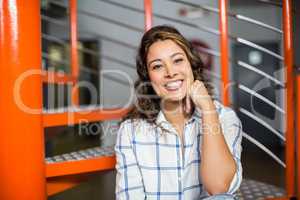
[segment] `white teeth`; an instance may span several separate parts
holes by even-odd
[[[169,82],[165,85],[167,89],[176,89],[180,88],[182,82],[180,79],[179,81],[175,81]]]

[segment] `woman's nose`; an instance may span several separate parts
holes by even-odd
[[[171,64],[167,64],[166,67],[166,76],[169,77],[174,77],[176,74],[176,72],[174,68]]]

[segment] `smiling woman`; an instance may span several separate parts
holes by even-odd
[[[202,74],[203,65],[197,53],[190,44],[175,28],[168,26],[156,26],[145,33],[142,39],[137,57],[137,72],[139,76],[135,85],[136,101],[131,112],[126,117],[120,127],[115,148],[117,160],[116,195],[117,199],[198,199],[234,199],[233,193],[238,189],[242,179],[242,169],[240,160],[241,148],[241,124],[233,110],[224,106],[212,98],[211,87]]]
[[[166,99],[169,101],[179,101],[183,99],[186,95],[187,91],[187,82],[189,79],[193,79],[193,75],[191,67],[187,57],[185,53],[176,43],[169,39],[168,40],[160,41],[155,42],[149,49],[147,60],[147,67],[152,85],[157,95],[164,99]]]

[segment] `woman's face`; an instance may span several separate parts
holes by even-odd
[[[188,59],[186,54],[181,47],[171,40],[169,38],[168,40],[158,41],[152,44],[149,49],[147,57],[147,67],[151,83],[157,95],[163,99],[169,101],[179,101],[183,99],[186,95],[188,86],[194,81],[191,65]]]

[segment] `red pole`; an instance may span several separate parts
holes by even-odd
[[[152,0],[144,0],[144,4],[145,20],[145,31],[147,31],[147,30],[151,29],[153,21],[152,16]]]
[[[299,199],[300,197],[300,74],[298,74],[297,77],[297,126],[298,124],[297,131],[297,164],[297,195],[297,199]]]
[[[78,81],[79,73],[78,54],[78,45],[77,41],[78,37],[77,20],[77,0],[69,0],[70,16],[70,31],[71,45],[70,43],[71,49],[71,70],[72,76],[75,80],[74,84],[73,82],[72,97],[72,103],[75,105],[79,105],[79,92],[77,87],[76,86]]]
[[[285,69],[286,90],[285,94],[286,98],[286,125],[287,129],[286,134],[286,187],[287,197],[291,197],[295,196],[295,179],[294,181],[295,173],[295,166],[294,168],[295,160],[295,146],[294,141],[295,143],[294,114],[294,104],[295,106],[294,97],[294,87],[293,64],[293,59],[292,24],[291,8],[292,8],[291,0],[283,0],[283,23],[284,45],[284,61]]]
[[[42,107],[41,55],[41,35],[40,0],[0,0],[0,74],[2,75],[0,81],[0,103],[1,123],[0,146],[0,200],[46,200],[46,184],[44,154],[44,136],[43,132],[41,111]],[[37,109],[34,114],[28,108]],[[28,109],[25,111],[25,104]],[[14,90],[19,87],[20,90]],[[28,73],[26,77],[24,73]],[[23,76],[23,81],[20,80]]]
[[[227,0],[219,0],[219,5],[220,9],[219,20],[220,38],[220,42],[221,62],[221,74],[222,88],[221,86],[223,93],[222,100],[223,104],[227,106],[230,104],[229,97],[229,75],[228,71],[229,67],[228,62],[229,61],[228,54],[228,27],[227,6]]]

